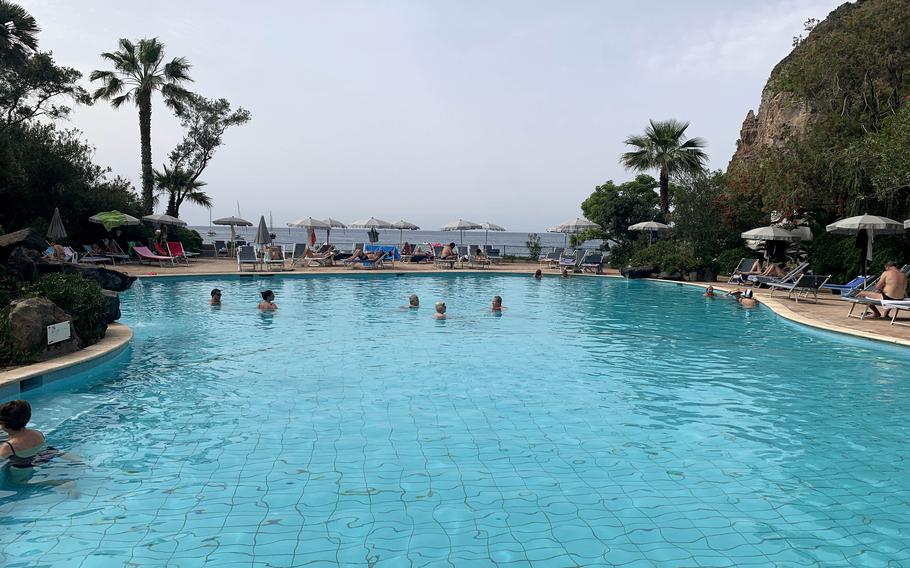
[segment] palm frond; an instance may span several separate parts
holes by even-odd
[[[144,38],[139,41],[138,59],[141,64],[147,67],[151,66],[154,67],[162,60],[164,45],[159,41],[157,37],[153,38]]]
[[[188,72],[191,66],[185,57],[179,57],[164,65],[163,74],[169,81],[174,82],[192,81],[192,78],[190,77]]]
[[[127,92],[126,94],[112,98],[110,100],[112,108],[113,107],[116,109],[123,105],[123,104],[128,102],[132,99],[131,92]]]

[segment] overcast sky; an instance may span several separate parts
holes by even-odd
[[[689,134],[707,139],[712,168],[726,168],[747,110],[758,107],[762,88],[772,67],[791,50],[791,40],[807,18],[824,18],[840,0],[550,1],[492,1],[238,2],[233,0],[130,2],[119,0],[27,0],[21,4],[39,20],[41,49],[53,51],[58,62],[88,74],[94,68],[107,68],[98,53],[115,50],[118,38],[160,37],[169,57],[184,56],[192,63],[192,90],[210,98],[223,97],[252,111],[252,122],[228,132],[223,146],[202,178],[215,201],[214,217],[235,214],[238,199],[243,216],[252,220],[272,211],[276,227],[299,217],[333,217],[347,222],[373,215],[393,222],[402,217],[431,230],[454,218],[497,222],[514,231],[537,231],[580,214],[579,203],[604,180],[624,181],[634,176],[617,163],[627,135],[643,131],[649,119],[674,118],[691,122]],[[140,186],[138,116],[135,106],[115,110],[101,103],[75,111],[71,121],[97,149],[96,160]],[[183,133],[159,98],[153,102],[153,165],[159,169]],[[208,224],[208,210],[185,205],[181,216],[192,224]]]

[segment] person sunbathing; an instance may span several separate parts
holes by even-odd
[[[765,276],[779,278],[786,276],[781,264],[769,262],[767,267],[761,274],[761,276]]]
[[[890,261],[885,263],[885,269],[878,281],[873,291],[862,291],[857,296],[877,300],[905,300],[908,280],[907,276],[897,268],[894,262]],[[876,318],[883,317],[875,305],[870,305],[869,307],[873,314],[869,317]],[[886,316],[890,310],[885,310]]]
[[[421,262],[429,259],[432,256],[427,252],[423,251],[419,246],[412,247],[410,262],[415,263]]]

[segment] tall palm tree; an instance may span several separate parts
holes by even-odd
[[[137,44],[122,38],[119,42],[119,51],[102,53],[101,57],[111,62],[114,67],[113,71],[94,70],[90,75],[90,81],[101,81],[101,87],[92,94],[94,99],[109,100],[114,109],[133,100],[138,107],[140,130],[143,208],[147,214],[152,213],[154,178],[151,151],[151,108],[153,92],[161,92],[168,106],[175,107],[190,93],[182,87],[181,83],[192,81],[188,74],[190,66],[186,59],[181,57],[164,63],[164,45],[156,38],[140,39]]]
[[[8,67],[22,65],[29,55],[37,50],[38,44],[37,35],[40,30],[34,17],[20,6],[6,0],[0,0],[0,67]]]
[[[179,218],[179,209],[185,201],[208,208],[213,206],[212,198],[203,191],[199,190],[207,184],[194,179],[191,172],[178,167],[171,169],[164,165],[164,171],[154,171],[155,181],[160,191],[168,194],[168,203],[166,214]]]
[[[702,149],[706,146],[706,142],[700,138],[685,139],[685,132],[690,123],[671,119],[657,122],[651,120],[643,135],[630,135],[625,141],[625,145],[634,146],[634,150],[623,154],[620,161],[626,168],[641,172],[652,170],[659,170],[660,210],[664,216],[669,212],[669,179],[671,175],[686,173],[694,173],[704,169],[708,156]]]

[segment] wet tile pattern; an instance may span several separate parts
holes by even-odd
[[[899,566],[910,562],[910,472],[905,453],[910,387],[892,373],[909,362],[902,354],[808,335],[785,341],[767,339],[778,322],[769,315],[693,299],[684,292],[559,282],[546,289],[530,288],[523,279],[458,281],[467,291],[505,290],[510,312],[500,319],[480,312],[438,325],[427,316],[398,310],[397,303],[320,332],[338,306],[308,307],[298,317],[289,301],[274,318],[225,309],[213,333],[210,312],[187,312],[174,342],[172,324],[136,326],[137,341],[129,364],[100,369],[104,382],[80,387],[90,405],[50,434],[79,456],[38,471],[26,487],[5,479],[0,500],[0,564],[7,566],[527,566]],[[645,293],[654,301],[692,301],[694,306],[675,317],[692,319],[712,309],[716,328],[689,326],[655,335],[641,332],[664,316],[646,313],[633,322],[615,313],[595,310],[579,321],[578,308],[612,295],[611,304],[637,301]],[[795,347],[804,361],[838,360],[841,369],[796,375],[728,371],[737,360],[749,369],[764,361],[773,369],[794,357]],[[128,317],[147,318],[197,288],[186,282],[175,288],[140,288],[143,308],[129,306]],[[425,297],[442,296],[450,282],[397,283],[396,302],[417,286]],[[745,348],[695,349],[686,346],[697,340],[713,344],[737,331]],[[374,293],[355,280],[351,290],[332,289],[348,301]],[[239,343],[215,340],[245,324],[248,332]],[[323,291],[297,284],[282,291],[305,298]],[[37,409],[53,407],[55,394],[34,400]],[[467,315],[470,304],[455,300],[449,310]],[[224,287],[239,296],[247,282]]]

